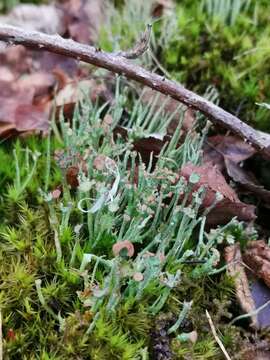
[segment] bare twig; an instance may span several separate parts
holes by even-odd
[[[147,24],[147,27],[144,33],[142,34],[137,42],[133,48],[127,51],[121,51],[116,54],[117,55],[124,57],[128,59],[135,59],[142,55],[148,50],[149,42],[150,41],[152,25],[151,24]]]
[[[0,40],[13,44],[21,44],[28,47],[36,49],[43,49],[55,53],[78,59],[79,60],[106,69],[115,73],[122,74],[128,78],[139,82],[155,90],[171,97],[183,103],[189,107],[199,110],[204,114],[215,124],[228,129],[246,140],[263,153],[266,157],[270,158],[270,144],[268,139],[260,133],[252,128],[235,116],[227,112],[218,106],[182,86],[182,85],[146,70],[140,66],[133,63],[130,60],[116,54],[103,52],[91,46],[80,44],[70,39],[64,39],[58,35],[48,35],[33,31],[28,31],[18,28],[6,25],[0,25]]]
[[[257,329],[258,325],[257,315],[253,313],[256,308],[249,286],[249,282],[244,268],[242,264],[242,257],[239,243],[226,247],[224,251],[225,260],[227,264],[227,270],[230,276],[231,276],[235,279],[235,283],[236,297],[243,311],[247,314],[251,314],[253,315],[249,315],[251,319],[251,326]]]
[[[227,360],[231,360],[231,359],[225,348],[223,344],[219,338],[216,331],[214,324],[208,311],[206,309],[206,316],[210,326],[211,330],[216,341],[224,355]]]

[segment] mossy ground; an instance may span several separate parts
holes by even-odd
[[[157,349],[165,358],[182,359],[222,359],[223,356],[211,333],[204,310],[209,311],[224,345],[234,359],[241,359],[250,342],[260,341],[260,336],[227,323],[240,312],[235,305],[234,280],[223,273],[214,275],[216,259],[213,249],[221,252],[227,237],[244,244],[246,240],[244,225],[236,223],[221,233],[223,239],[217,242],[213,234],[211,246],[203,258],[203,264],[185,264],[185,259],[200,257],[209,246],[206,238],[198,245],[199,230],[203,228],[201,216],[198,211],[201,193],[195,195],[193,204],[178,203],[179,196],[173,197],[167,208],[162,206],[164,198],[173,191],[177,196],[182,189],[174,184],[178,169],[188,161],[199,164],[203,133],[194,138],[188,136],[180,148],[176,146],[178,139],[174,138],[157,161],[156,173],[149,164],[144,165],[133,147],[138,138],[155,133],[165,134],[160,124],[168,123],[168,115],[154,112],[153,108],[144,106],[126,95],[125,89],[117,88],[114,108],[81,102],[70,126],[61,121],[60,137],[53,131],[50,138],[35,137],[2,143],[0,150],[0,304],[3,320],[4,355],[6,359],[98,359],[154,359]],[[267,17],[268,1],[262,1],[255,11],[255,2],[232,23],[211,17],[202,9],[199,1],[179,1],[175,13],[177,25],[163,41],[164,48],[157,41],[155,51],[175,79],[202,93],[212,83],[219,89],[222,104],[230,110],[239,112],[245,120],[255,123],[261,128],[268,128],[265,113],[255,107],[254,102],[267,101],[267,61],[260,50],[266,51],[269,28]],[[129,259],[125,252],[116,257],[112,250],[114,243],[129,239],[135,246],[135,256]],[[148,15],[144,14],[134,29],[125,36],[124,49],[132,42]],[[176,331],[169,334],[169,330],[177,321],[185,305],[192,302],[191,309]],[[198,338],[196,344],[180,342],[177,336],[197,330]],[[73,167],[78,171],[79,185],[71,187],[66,172]],[[116,136],[113,132],[119,124],[131,128],[126,140]],[[109,35],[120,34],[125,31],[129,21],[125,18]],[[112,39],[104,29],[101,35],[101,45],[109,47]],[[113,122],[109,132],[103,121],[106,114],[112,117]],[[107,160],[105,168],[94,168],[96,158]],[[162,30],[162,22],[156,22],[154,30],[157,40]],[[138,273],[143,274],[145,281],[135,281],[133,276]],[[188,194],[189,184],[184,182],[184,195]],[[249,57],[242,53],[257,48]],[[163,252],[167,255],[165,264],[160,256]],[[115,50],[120,43],[110,47]]]
[[[169,147],[165,147],[154,171],[148,171],[132,148],[136,139],[152,130],[163,133],[159,124],[168,121],[164,113],[159,114],[164,119],[160,123],[151,106],[146,108],[137,102],[128,114],[135,122],[127,139],[115,138],[114,130],[121,121],[122,109],[126,111],[124,90],[117,89],[116,104],[110,109],[83,102],[75,112],[71,127],[61,120],[61,136],[45,138],[36,137],[3,143],[0,152],[1,174],[0,277],[0,305],[3,318],[3,336],[5,359],[154,359],[157,352],[164,355],[163,359],[220,359],[222,355],[210,332],[205,313],[206,308],[210,312],[224,342],[232,354],[237,353],[241,342],[245,348],[245,339],[249,334],[234,326],[228,326],[229,321],[235,314],[234,281],[225,274],[210,275],[215,269],[216,258],[211,249],[203,258],[204,264],[185,264],[184,259],[203,253],[209,239],[198,245],[198,227],[202,219],[198,213],[199,196],[193,204],[178,204],[178,197],[171,200],[170,212],[161,206],[161,202],[171,190],[178,193],[171,183],[180,163],[187,161],[199,162],[201,135],[195,138],[187,137],[187,141],[178,149],[176,137]],[[124,252],[116,257],[112,252],[112,244],[128,238],[133,242],[137,256],[129,259]],[[246,241],[244,226],[234,223],[222,235],[225,242],[228,235],[236,241]],[[79,170],[79,187],[72,188],[68,183],[67,170],[76,164]],[[167,333],[184,309],[192,300],[192,307],[179,327],[172,334]],[[198,331],[197,343],[181,343],[177,338],[178,334],[188,333],[193,330]],[[101,199],[105,185],[115,199],[110,203],[102,203]],[[116,176],[116,168],[122,185],[113,193],[112,179]],[[108,131],[103,120],[106,113],[112,117],[114,126]],[[145,280],[137,282],[132,277],[140,271]],[[137,185],[130,182],[137,167]],[[90,213],[84,213],[86,206],[98,209]],[[161,260],[158,254],[165,254],[166,260]],[[108,168],[102,169],[106,157]],[[85,163],[78,164],[79,159],[84,159]],[[57,188],[61,194],[54,195]],[[188,194],[188,183],[185,189]]]

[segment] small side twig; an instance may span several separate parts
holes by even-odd
[[[231,359],[224,346],[222,342],[219,338],[216,331],[214,324],[208,311],[206,309],[206,316],[208,321],[213,335],[216,341],[224,355],[227,360],[231,360]]]
[[[256,309],[252,311],[251,312],[246,314],[240,315],[234,318],[229,324],[230,325],[232,325],[239,320],[240,320],[251,317],[251,318],[258,315],[260,311],[261,311],[266,308],[266,307],[270,305],[270,300],[268,301]]]
[[[127,51],[123,51],[117,52],[117,54],[115,55],[121,56],[127,59],[135,59],[139,57],[145,53],[148,49],[151,35],[152,24],[147,24],[147,27],[145,31],[140,37],[138,41],[136,43],[133,48]]]

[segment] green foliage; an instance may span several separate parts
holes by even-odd
[[[261,129],[269,130],[268,113],[263,109],[259,108],[254,104],[258,102],[269,101],[268,89],[270,85],[267,75],[269,71],[269,45],[268,41],[270,29],[267,14],[270,8],[269,1],[242,1],[238,0],[226,1],[207,0],[203,1],[179,1],[174,15],[164,20],[164,24],[156,23],[155,30],[158,38],[163,32],[167,22],[174,23],[171,17],[175,16],[177,24],[170,38],[160,49],[163,66],[179,81],[185,84],[190,88],[200,93],[204,92],[207,86],[213,85],[219,90],[221,106]]]

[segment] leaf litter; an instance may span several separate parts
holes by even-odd
[[[9,137],[19,133],[31,132],[47,132],[54,104],[55,94],[57,106],[66,106],[72,108],[79,99],[79,88],[85,88],[92,89],[96,96],[106,91],[92,79],[85,80],[89,75],[89,71],[84,71],[79,65],[79,61],[70,58],[41,51],[33,51],[26,49],[22,46],[11,46],[0,52],[0,103],[1,107],[0,116],[0,137]],[[98,32],[105,14],[103,1],[95,0],[67,0],[55,5],[18,5],[8,15],[0,17],[0,23],[6,23],[26,28],[30,30],[38,30],[50,34],[58,33],[63,36],[68,37],[83,43],[93,44],[97,39]]]

